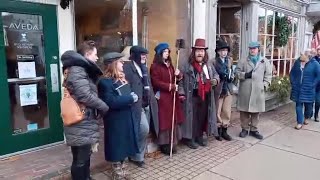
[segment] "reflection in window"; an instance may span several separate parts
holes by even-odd
[[[1,15],[3,27],[5,33],[6,45],[5,50],[7,70],[9,93],[11,116],[12,130],[13,134],[17,134],[36,130],[49,127],[49,121],[47,101],[46,69],[43,43],[44,39],[42,17],[43,16],[11,13],[7,13],[3,12]]]
[[[235,63],[239,60],[240,54],[240,37],[241,17],[241,7],[219,7],[218,12],[218,16],[217,37],[218,35],[217,40],[220,39],[226,42],[227,42],[231,49],[230,55],[233,59],[233,63]]]
[[[94,40],[96,43],[98,51],[98,56],[100,57],[105,53],[113,51],[120,52],[127,46],[132,46],[132,5],[131,0],[119,0],[97,1],[93,1],[89,3],[85,0],[78,0],[75,4],[75,15],[77,39],[77,44],[78,44],[86,40]]]
[[[191,46],[190,39],[190,22],[189,11],[190,13],[189,4],[189,0],[174,0],[176,1],[168,0],[138,0],[138,20],[137,18],[138,25],[138,33],[139,45],[146,47],[149,51],[149,56],[148,63],[151,64],[154,56],[154,52],[153,50],[156,45],[161,42],[166,42],[170,44],[171,50],[175,50],[175,43],[177,38],[183,38],[186,42],[186,49],[182,51],[180,55],[180,59],[185,62],[187,61],[189,54],[189,50]],[[173,61],[177,60],[175,51],[172,51],[171,56]]]

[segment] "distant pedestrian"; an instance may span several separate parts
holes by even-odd
[[[291,92],[291,97],[290,95],[291,100],[295,102],[296,104],[297,125],[294,127],[299,131],[303,126],[308,124],[308,120],[312,118],[313,104],[315,100],[316,89],[320,79],[320,64],[313,58],[309,58],[308,54],[304,53],[296,60],[291,70],[290,74]],[[304,113],[303,111],[304,108]]]

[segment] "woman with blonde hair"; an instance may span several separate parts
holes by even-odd
[[[125,170],[124,161],[130,156],[134,155],[139,152],[136,135],[133,124],[136,120],[132,115],[132,105],[138,101],[138,96],[132,92],[123,72],[123,54],[114,52],[104,55],[103,59],[105,67],[104,74],[104,78],[100,79],[98,86],[99,96],[110,108],[108,113],[103,118],[104,122],[105,144],[105,160],[112,163],[112,173],[113,179],[127,179],[128,175]]]

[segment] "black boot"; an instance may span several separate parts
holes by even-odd
[[[257,131],[250,131],[250,136],[252,136],[260,140],[264,139],[263,138],[263,136]]]
[[[165,144],[167,145],[162,145],[160,146],[160,150],[163,154],[168,155],[170,155],[170,145]]]
[[[204,139],[203,137],[200,137],[196,138],[196,143],[200,144],[199,145],[204,147],[208,145],[207,139]]]
[[[197,149],[199,147],[198,144],[195,143],[194,139],[190,139],[192,140],[186,140],[186,143],[185,144],[191,149]]]
[[[227,132],[227,128],[222,128],[222,133],[221,137],[226,140],[229,141],[233,140],[232,139],[232,138]]]
[[[242,129],[241,134],[240,132],[239,137],[244,138],[248,135],[248,131],[244,129]]]
[[[177,149],[176,145],[174,145],[172,151],[173,154],[176,154],[177,153]]]
[[[222,136],[221,138],[222,133],[222,129],[220,126],[218,129],[218,136],[215,136],[216,140],[221,141],[222,141]]]

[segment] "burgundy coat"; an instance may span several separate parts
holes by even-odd
[[[171,64],[168,68],[164,63],[153,63],[150,68],[151,80],[154,91],[154,93],[160,92],[160,98],[158,101],[159,126],[160,131],[167,130],[171,129],[172,121],[173,99],[174,93],[173,91],[169,91],[170,85],[174,83],[174,68]],[[182,105],[178,98],[179,96],[177,92],[176,93],[176,99],[175,120],[176,124],[180,124],[184,121],[184,117],[182,109]],[[180,80],[182,79],[182,74],[177,78]]]

